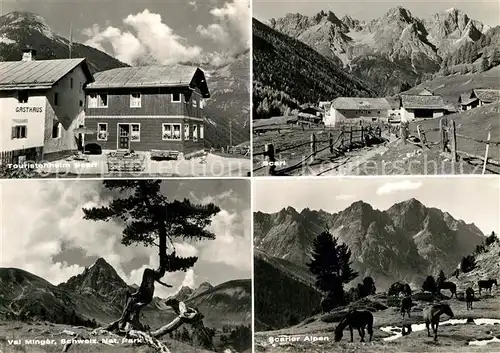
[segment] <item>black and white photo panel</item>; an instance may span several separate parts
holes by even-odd
[[[252,13],[253,49],[253,176],[415,175],[452,174],[498,174],[500,170],[500,55],[498,33],[500,6],[497,1],[465,2],[407,0],[389,1],[254,0]]]
[[[250,183],[245,179],[185,180],[114,179],[110,180],[6,180],[0,181],[0,228],[0,353],[86,352],[132,353],[147,352],[196,353],[223,352],[252,352],[252,257]]]
[[[491,352],[496,350],[500,334],[500,290],[497,285],[500,278],[500,221],[500,179],[496,177],[474,177],[350,178],[298,178],[277,179],[271,178],[254,180],[254,289],[255,351],[268,353],[297,352],[376,352]]]
[[[2,1],[0,11],[0,178],[192,177],[243,177],[248,175],[251,167],[250,146],[250,0],[131,1],[109,0],[99,3],[82,0],[16,0]]]

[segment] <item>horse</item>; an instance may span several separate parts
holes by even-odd
[[[351,338],[351,342],[353,342],[353,328],[356,328],[361,338],[361,342],[364,342],[365,332],[365,328],[366,328],[370,336],[368,341],[372,341],[373,331],[373,322],[374,320],[373,315],[370,311],[366,310],[352,310],[345,315],[341,320],[335,329],[335,342],[339,342],[343,336],[343,332],[346,327],[349,327]]]
[[[445,289],[446,289],[450,290],[451,294],[450,300],[453,296],[454,294],[456,298],[456,292],[457,288],[455,283],[446,281],[443,281],[439,287],[440,290]]]
[[[465,294],[466,302],[466,306],[467,310],[472,310],[472,306],[474,298],[474,290],[470,287],[469,286],[466,290]]]
[[[481,290],[486,288],[491,296],[491,291],[493,284],[496,286],[498,286],[497,281],[496,279],[489,279],[487,280],[482,280],[478,281],[479,293],[480,296],[481,294]]]
[[[411,309],[413,305],[411,296],[406,296],[408,297],[404,297],[401,301],[401,306],[400,311],[403,318],[404,319],[406,312],[408,315],[409,318],[410,316]]]
[[[434,340],[437,341],[437,336],[439,321],[441,315],[445,314],[452,318],[455,316],[449,305],[444,303],[440,304],[436,304],[428,307],[424,309],[423,314],[424,319],[426,327],[428,333],[428,337],[432,337],[430,333],[429,327],[431,326],[434,333]]]
[[[396,296],[400,294],[401,293],[405,294],[407,296],[411,296],[411,289],[409,285],[407,283],[398,281],[398,282],[393,283],[390,287],[388,291],[388,295],[390,296],[392,295]]]

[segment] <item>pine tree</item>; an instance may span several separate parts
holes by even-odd
[[[488,70],[489,68],[489,61],[487,57],[486,57],[484,53],[481,61],[481,71],[483,71],[483,72]]]
[[[343,284],[348,283],[359,275],[352,269],[350,260],[351,252],[346,244],[338,244],[337,239],[332,236],[327,230],[317,236],[314,240],[313,245],[312,260],[307,265],[312,274],[316,275],[316,280],[315,284],[318,289],[325,293],[339,304],[344,302]]]
[[[154,282],[169,286],[161,281],[166,272],[186,271],[196,263],[198,257],[180,257],[175,254],[174,239],[197,241],[215,239],[215,235],[205,228],[210,225],[212,216],[218,213],[220,209],[212,203],[204,205],[193,204],[189,199],[169,201],[161,191],[161,180],[106,180],[102,182],[108,191],[124,193],[124,198],[116,197],[106,206],[83,209],[85,220],[102,221],[119,220],[124,226],[121,243],[126,246],[141,244],[147,247],[154,247],[158,248],[159,264],[157,269],[144,269],[141,285],[137,292],[131,295],[127,302],[121,318],[108,326],[108,331],[124,327],[126,323],[131,323],[134,328],[142,330],[145,328],[139,322],[140,310],[152,301],[154,293]],[[170,254],[166,253],[169,248],[173,250]]]

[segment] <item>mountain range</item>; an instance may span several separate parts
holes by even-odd
[[[382,17],[367,21],[360,21],[348,15],[340,18],[331,11],[322,11],[312,16],[307,16],[297,13],[289,13],[282,17],[270,19],[267,24],[274,30],[302,42],[364,82],[380,96],[396,94],[432,77],[436,73],[447,74],[457,66],[470,70],[480,69],[480,59],[493,60],[491,56],[498,56],[499,36],[500,26],[492,28],[470,17],[459,9],[454,8],[438,13],[427,19],[420,19],[403,7],[399,6],[389,9]]]
[[[128,293],[135,293],[137,286],[128,286],[112,266],[101,257],[90,267],[85,269],[83,273],[72,277],[65,282],[58,285],[54,285],[42,278],[26,271],[15,268],[0,268],[0,317],[17,319],[25,317],[44,320],[59,324],[78,325],[87,325],[95,320],[95,324],[106,324],[120,317]],[[249,325],[251,321],[251,280],[234,280],[215,286],[204,283],[194,291],[190,291],[189,297],[181,298],[187,305],[197,307],[205,316],[204,322],[207,327],[221,328],[225,325],[235,326],[240,325]],[[165,310],[164,299],[155,297],[152,303],[144,308],[142,321],[153,328],[162,326],[172,320],[176,314],[170,310]]]
[[[336,96],[359,96],[366,97],[375,96],[375,92],[359,79],[345,71],[333,61],[322,55],[309,46],[298,40],[280,32],[253,18],[253,119],[262,119],[282,115],[300,107],[303,103],[329,99]]]
[[[232,121],[233,144],[235,145],[249,141],[250,129],[249,123],[250,117],[250,104],[248,100],[250,89],[249,52],[247,51],[236,56],[228,64],[218,67],[214,67],[205,63],[202,65],[205,69],[211,96],[205,103],[205,117],[207,124],[205,138],[209,146],[227,146],[229,142],[229,121]],[[23,49],[29,47],[37,50],[37,59],[61,59],[69,57],[69,40],[53,31],[42,17],[36,14],[28,12],[12,12],[0,16],[0,61],[16,61],[21,59]],[[72,42],[71,57],[77,57],[86,58],[89,67],[93,73],[128,65],[97,49],[77,42]],[[192,63],[199,66],[201,63]]]
[[[472,252],[476,246],[484,241],[484,234],[473,224],[468,224],[437,208],[427,207],[415,198],[395,204],[385,211],[377,210],[363,201],[357,201],[341,212],[332,214],[322,210],[316,211],[305,208],[300,213],[291,207],[272,214],[258,212],[254,213],[254,243],[257,248],[276,258],[282,259],[304,267],[309,260],[313,239],[326,229],[341,242],[347,244],[352,252],[353,267],[358,271],[360,278],[371,275],[376,281],[378,287],[383,288],[398,280],[419,284],[429,274],[435,273],[442,269],[446,272],[453,270],[462,257]]]
[[[392,205],[389,209],[381,211],[362,201],[354,202],[346,209],[337,213],[330,213],[323,210],[303,209],[300,213],[291,206],[274,213],[254,212],[254,245],[255,331],[274,330],[295,325],[318,311],[322,295],[315,287],[315,279],[307,267],[314,238],[326,229],[342,243],[347,244],[352,253],[351,258],[353,267],[360,275],[345,287],[355,286],[366,276],[373,277],[378,291],[385,291],[395,281],[407,281],[415,288],[419,288],[428,274],[436,275],[442,268],[447,273],[452,273],[461,259],[474,251],[476,246],[485,240],[484,234],[473,224],[468,224],[437,208],[427,207],[415,198]]]

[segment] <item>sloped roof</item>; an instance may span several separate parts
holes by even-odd
[[[473,90],[473,96],[484,102],[495,102],[500,101],[500,90],[492,89],[477,89]]]
[[[374,110],[378,109],[383,110],[387,109],[387,110],[391,109],[390,105],[385,98],[367,98],[345,97],[340,97],[335,99],[332,103],[332,107],[336,109],[351,110]]]
[[[93,77],[88,67],[84,58],[76,58],[74,59],[40,60],[26,61],[10,61],[0,62],[0,90],[35,89],[49,89],[62,78],[77,66],[81,65],[89,83],[93,81]]]
[[[440,96],[418,95],[401,95],[402,106],[407,109],[445,109],[445,104],[443,98]]]
[[[401,101],[399,97],[388,97],[384,99],[386,99],[391,109],[396,110],[396,109],[400,109],[401,105]]]
[[[141,66],[117,68],[101,72],[94,74],[95,82],[87,86],[88,89],[130,88],[178,87],[189,87],[195,84],[200,88],[204,97],[209,97],[209,92],[204,73],[200,68],[194,66],[180,65],[165,65],[163,66],[155,65],[149,66]]]

